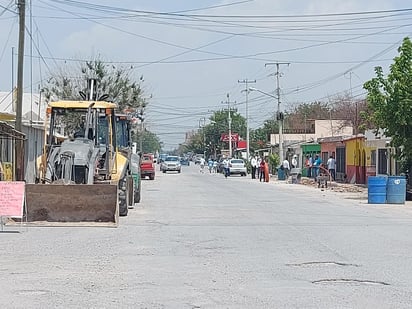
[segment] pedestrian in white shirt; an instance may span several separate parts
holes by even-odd
[[[331,179],[331,180],[335,181],[336,163],[336,162],[335,158],[331,155],[328,160],[327,162],[327,166]]]
[[[250,159],[251,169],[251,177],[252,179],[256,179],[256,175],[257,161],[255,156],[252,156],[251,161]]]
[[[260,167],[262,159],[260,156],[258,156],[257,161],[257,169],[258,179],[262,178],[261,177],[261,172],[262,172]]]
[[[289,161],[286,159],[285,159],[282,164],[286,179],[289,177],[289,173],[290,167]]]
[[[202,156],[200,159],[200,172],[203,173],[204,173],[205,160]]]

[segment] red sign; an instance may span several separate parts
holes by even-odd
[[[23,209],[25,190],[25,182],[18,182],[0,181],[0,216],[6,216],[11,217],[22,218],[23,214]]]
[[[238,150],[245,149],[247,148],[247,144],[245,140],[240,140],[239,142],[238,140],[237,148]]]
[[[232,142],[238,142],[239,140],[239,134],[235,133],[233,133],[232,132],[231,137]],[[223,133],[221,135],[221,141],[225,142],[229,142],[229,134]]]

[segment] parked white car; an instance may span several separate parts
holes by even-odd
[[[247,174],[247,169],[245,165],[245,163],[243,159],[230,159],[229,162],[229,174],[231,175],[235,174],[239,174],[242,176],[246,176]]]

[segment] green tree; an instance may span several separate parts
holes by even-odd
[[[133,141],[137,143],[137,147],[138,151],[140,151],[139,146],[140,148],[140,139],[142,142],[142,152],[145,153],[156,153],[157,150],[159,153],[162,147],[162,144],[160,140],[157,135],[145,129],[142,134],[142,132],[141,131],[137,131],[132,137]]]
[[[97,100],[102,99],[111,101],[117,104],[119,113],[131,113],[135,116],[142,118],[148,103],[142,88],[143,78],[141,75],[137,82],[133,78],[133,67],[116,66],[111,64],[106,63],[100,59],[95,59],[81,64],[78,66],[59,68],[48,78],[43,90],[47,100],[76,100],[89,98],[90,90],[87,80],[92,79],[95,81],[94,94],[92,99]],[[140,138],[142,137],[144,152],[154,152],[161,149],[161,144],[158,137],[153,133],[148,131],[140,132],[136,126],[132,129],[135,133],[132,139],[140,145]]]
[[[260,149],[266,148],[269,141],[269,133],[263,128],[258,128],[254,130],[251,130],[250,135],[250,151],[252,154],[256,151]]]
[[[186,148],[187,148],[187,150],[192,152],[195,153],[203,153],[203,133],[202,135],[199,131],[193,135],[192,136]]]
[[[204,127],[205,141],[207,151],[209,155],[219,154],[222,149],[228,149],[229,147],[227,142],[220,141],[222,134],[228,134],[229,130],[228,117],[228,110],[222,110],[220,111],[215,111],[209,119],[211,123]],[[238,134],[240,138],[246,140],[246,119],[242,116],[236,111],[231,111],[231,130],[232,134]]]
[[[399,55],[394,58],[394,62],[390,67],[390,71],[385,79],[382,67],[376,67],[375,72],[376,76],[364,84],[364,87],[367,91],[367,103],[371,113],[368,114],[364,113],[363,116],[366,120],[370,120],[376,127],[376,129],[382,129],[385,135],[392,138],[391,145],[402,150],[395,155],[399,159],[403,161],[405,170],[410,168],[412,161],[412,41],[407,37],[403,40],[403,44],[398,49]]]
[[[140,77],[138,82],[133,80],[133,67],[117,67],[111,64],[107,64],[97,58],[96,60],[88,61],[80,65],[80,67],[60,68],[47,79],[46,84],[43,89],[45,96],[47,100],[72,100],[85,99],[82,94],[88,95],[89,91],[87,83],[88,78],[96,80],[96,92],[92,99],[98,99],[104,95],[108,95],[107,99],[116,103],[120,111],[127,109],[144,109],[148,103],[143,97],[143,92],[142,87],[143,77]]]

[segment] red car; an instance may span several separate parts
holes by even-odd
[[[154,156],[151,154],[143,154],[142,156],[140,165],[141,169],[141,175],[142,179],[146,179],[144,178],[149,177],[150,180],[154,180],[155,178],[155,169]]]

